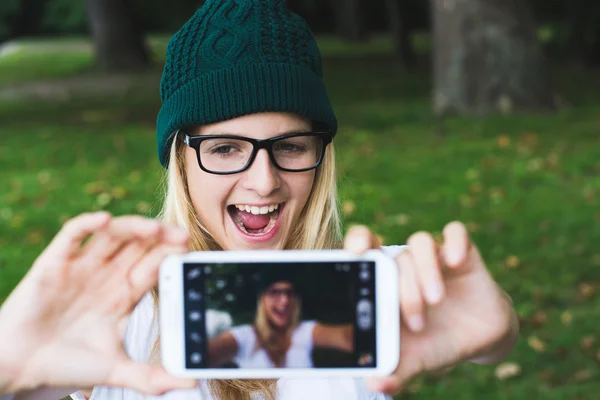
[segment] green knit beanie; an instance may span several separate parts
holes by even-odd
[[[166,63],[161,81],[160,91],[162,106],[157,119],[157,139],[159,159],[164,168],[168,165],[169,150],[174,133],[179,129],[218,122],[258,112],[291,112],[325,125],[335,134],[337,130],[337,121],[329,100],[322,77],[321,57],[315,40],[309,28],[303,19],[286,8],[285,0],[208,0],[171,39],[167,48]]]

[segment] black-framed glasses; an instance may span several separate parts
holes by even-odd
[[[332,133],[327,131],[293,133],[262,140],[232,135],[214,135],[190,136],[182,130],[182,138],[187,145],[195,150],[200,168],[206,172],[219,175],[225,175],[243,172],[251,166],[259,150],[264,148],[268,153],[270,160],[278,169],[288,172],[301,172],[311,170],[318,167],[323,159],[326,147],[332,140]]]
[[[282,296],[285,296],[289,298],[293,298],[296,297],[296,293],[293,288],[287,288],[283,289],[279,288],[269,288],[265,293],[268,297],[273,298],[278,298]]]

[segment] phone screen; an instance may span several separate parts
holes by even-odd
[[[376,329],[375,262],[356,262],[239,263],[184,263],[184,336],[186,369],[211,368],[377,368]]]

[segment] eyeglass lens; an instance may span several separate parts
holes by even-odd
[[[202,141],[199,148],[200,160],[205,169],[216,172],[233,172],[244,168],[252,155],[253,149],[252,143],[241,139],[223,138],[215,138]],[[282,168],[290,170],[301,170],[311,168],[318,162],[323,146],[323,139],[315,135],[306,135],[283,138],[274,142],[272,148],[272,155],[276,164]]]

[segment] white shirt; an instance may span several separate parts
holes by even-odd
[[[234,361],[242,368],[274,368],[275,366],[265,350],[262,348],[257,349],[256,346],[257,337],[255,331],[251,325],[241,325],[230,329],[237,343],[238,351]],[[310,368],[313,366],[311,354],[313,343],[312,337],[314,328],[316,324],[314,321],[306,321],[299,324],[299,325],[292,334],[291,345],[287,352],[284,367],[303,368]]]
[[[348,400],[391,400],[391,398],[380,393],[373,393],[366,386],[363,379],[344,378],[334,379],[279,379],[277,385],[277,400],[335,400],[339,399]],[[150,294],[146,294],[134,310],[129,321],[124,340],[127,353],[135,361],[146,362],[149,358],[152,348],[158,337],[158,322],[154,317],[154,307],[153,300]],[[160,396],[144,395],[129,389],[115,388],[100,386],[94,388],[90,400],[213,400],[206,384],[202,383],[197,389],[172,391]],[[54,400],[43,390],[38,390],[26,398],[29,400]],[[395,256],[406,246],[385,246],[381,248],[390,256]],[[84,396],[77,392],[70,395],[73,400],[85,400]],[[311,326],[307,325],[301,334],[304,338]],[[6,400],[12,397],[7,397],[0,400]]]

